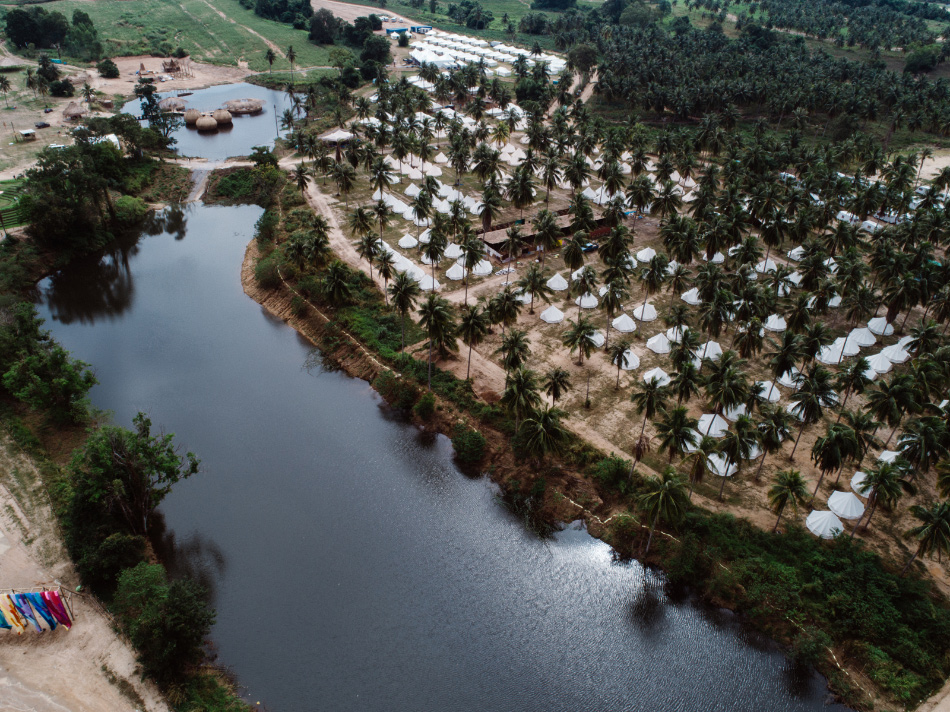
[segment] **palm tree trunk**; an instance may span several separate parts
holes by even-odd
[[[636,448],[635,458],[630,470],[630,476],[632,477],[635,468],[639,461],[639,447]],[[641,431],[640,435],[638,439],[638,445],[641,439],[642,440],[645,429],[645,425],[648,418],[645,416],[642,424]]]
[[[653,522],[650,529],[648,540],[644,556],[648,554],[652,541],[653,535],[657,521],[658,521],[659,511],[655,514]]]
[[[793,450],[789,457],[789,461],[794,461],[794,455],[798,445],[806,423],[803,422],[798,436],[794,445]]]
[[[921,550],[919,546],[917,550],[914,554],[911,559],[910,559],[902,570],[900,576],[903,577],[906,573],[910,567],[912,563],[916,560]]]
[[[867,518],[864,524],[863,530],[866,531],[870,523],[872,517],[877,507],[878,501],[877,493],[876,492],[872,495],[873,497],[873,501],[869,510]]]
[[[887,440],[884,444],[884,448],[887,449],[890,442],[900,425],[900,421],[899,420],[896,426],[895,424],[895,426],[891,432]]]
[[[760,482],[760,476],[762,468],[763,468],[767,453],[763,451],[762,458],[758,467],[755,474],[754,478],[756,482]]]
[[[839,468],[837,477],[835,483],[834,487],[838,486],[843,469],[844,464],[843,461],[841,465]]]
[[[809,503],[809,507],[813,504],[816,497],[821,484],[822,484],[823,478],[826,472],[822,470],[820,477],[812,497]]]
[[[472,343],[470,343],[469,346],[468,362],[466,374],[466,380],[468,380],[470,375],[470,370],[472,350]]]
[[[779,510],[778,518],[777,519],[772,531],[772,533],[776,533],[783,513],[784,507],[783,508]]]
[[[723,476],[719,494],[719,502],[723,501],[723,498],[724,488],[727,477]]]
[[[404,312],[401,321],[401,351],[405,351],[405,320],[406,316]]]
[[[427,389],[431,392],[431,385],[432,363],[432,339],[431,334],[429,339],[428,362],[428,382]]]

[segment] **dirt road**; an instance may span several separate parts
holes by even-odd
[[[411,24],[409,20],[386,9],[374,8],[361,5],[357,5],[329,0],[311,0],[311,4],[314,10],[324,9],[328,9],[337,17],[347,22],[352,23],[357,17],[366,16],[370,14],[384,15],[398,20],[407,24]]]

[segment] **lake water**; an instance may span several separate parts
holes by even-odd
[[[319,356],[293,331],[242,293],[240,266],[259,208],[191,206],[165,214],[140,241],[124,245],[102,260],[86,260],[40,284],[38,306],[57,340],[99,371],[92,399],[127,427],[139,409],[202,458],[202,472],[178,486],[163,506],[175,569],[193,571],[212,586],[218,618],[213,635],[220,662],[232,668],[252,702],[262,701],[271,711],[334,710],[405,712],[468,710],[497,711],[833,711],[823,679],[793,666],[773,644],[736,623],[732,615],[666,596],[659,578],[636,563],[615,563],[607,546],[574,527],[541,541],[500,503],[490,482],[465,476],[452,464],[450,443],[443,437],[430,438],[393,416],[365,382],[321,369]]]
[[[261,113],[233,117],[233,126],[220,128],[217,132],[200,132],[192,126],[184,126],[172,134],[177,141],[175,147],[181,156],[207,158],[213,161],[222,161],[231,156],[245,156],[250,154],[254,146],[261,145],[272,147],[279,128],[275,121],[291,106],[286,93],[247,83],[236,83],[195,90],[191,96],[181,97],[186,103],[186,109],[194,108],[206,113],[219,108],[228,100],[250,98],[262,99],[266,102]],[[136,99],[125,104],[121,111],[138,116],[142,114],[140,100]],[[179,95],[177,91],[157,93],[158,100]],[[284,136],[286,132],[281,130],[279,135]]]

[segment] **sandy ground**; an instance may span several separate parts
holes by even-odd
[[[357,17],[366,16],[370,14],[375,14],[397,19],[399,23],[410,24],[410,21],[403,17],[394,13],[388,8],[384,9],[346,3],[338,2],[334,0],[311,0],[311,4],[314,10],[324,9],[329,9],[335,16],[347,22],[352,23]],[[389,23],[384,23],[384,29],[387,25],[394,26]]]
[[[75,621],[72,629],[40,633],[29,631],[19,636],[0,630],[0,711],[27,710],[42,712],[131,712],[136,711],[167,712],[168,708],[155,688],[141,681],[131,647],[114,632],[110,620],[90,598],[76,595],[71,600]],[[48,497],[32,461],[16,452],[15,446],[3,437],[0,441],[0,586],[15,588],[61,584],[73,590],[78,580],[57,533],[58,529],[48,504]]]

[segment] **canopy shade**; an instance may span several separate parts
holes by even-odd
[[[656,309],[653,305],[649,303],[645,305],[642,305],[633,310],[633,316],[640,321],[651,322],[658,318],[658,314]]]
[[[866,347],[873,346],[877,340],[874,334],[866,327],[852,329],[849,335],[849,340],[854,342],[860,347]]]
[[[681,300],[693,306],[699,306],[702,302],[697,288],[692,288],[686,292],[681,295]]]
[[[776,403],[780,398],[780,393],[776,384],[771,381],[768,380],[755,382],[757,386],[760,386],[759,395],[770,403]]]
[[[406,234],[397,242],[398,246],[404,249],[412,249],[418,245],[418,240],[410,235]]]
[[[703,359],[719,360],[722,355],[723,351],[720,345],[714,341],[708,341],[701,345],[694,351],[694,355],[698,358]]]
[[[459,264],[455,264],[447,270],[446,275],[447,279],[454,281],[458,281],[464,279],[465,275],[465,271],[463,267]]]
[[[764,325],[764,328],[770,331],[778,333],[785,331],[787,327],[787,324],[785,318],[777,314],[772,314],[767,319]]]
[[[702,435],[716,438],[720,438],[724,436],[728,430],[729,424],[722,416],[715,414],[704,414],[699,419],[698,430]]]
[[[552,305],[541,313],[540,317],[542,321],[552,324],[557,324],[562,322],[564,318],[564,313],[556,307]]]
[[[628,314],[622,314],[614,319],[612,323],[613,328],[622,333],[630,333],[635,331],[637,327],[633,319]]]
[[[729,477],[736,473],[738,467],[730,462],[723,454],[717,453],[713,453],[707,459],[707,466],[709,471],[714,474],[723,477]]]
[[[589,293],[580,296],[575,299],[575,304],[584,309],[592,309],[597,307],[598,303],[598,298]]]
[[[831,539],[843,532],[844,528],[842,523],[835,514],[829,511],[825,511],[813,510],[808,516],[806,520],[806,527],[815,535],[824,539]]]
[[[886,317],[878,317],[870,320],[867,325],[868,328],[873,334],[881,336],[888,336],[894,334],[894,326],[887,322]]]
[[[644,382],[649,382],[655,378],[661,386],[665,386],[669,384],[671,380],[668,374],[661,368],[657,367],[643,374],[643,378]]]
[[[836,491],[831,494],[828,500],[829,509],[840,518],[851,520],[855,520],[859,519],[863,516],[865,509],[864,505],[853,492]]]
[[[631,349],[627,349],[624,353],[625,361],[621,363],[621,369],[627,371],[639,368],[640,364],[640,359]]]
[[[666,354],[670,353],[670,345],[669,341],[664,334],[657,334],[649,339],[646,344],[647,348],[658,354]]]
[[[866,473],[857,470],[851,480],[850,484],[853,491],[862,497],[867,498],[870,494],[870,487],[865,484],[867,477]]]
[[[666,331],[666,335],[667,339],[672,343],[680,343],[682,336],[685,331],[688,331],[688,327],[682,327],[678,326],[676,327],[672,327]]]
[[[779,385],[790,388],[798,388],[802,377],[800,370],[796,367],[793,366],[791,370],[778,377],[777,381]]]
[[[547,281],[547,286],[554,291],[564,291],[570,287],[564,277],[560,274],[556,274]]]
[[[648,247],[641,250],[636,253],[636,258],[639,262],[644,263],[649,263],[651,259],[657,255],[656,251],[652,247]]]

